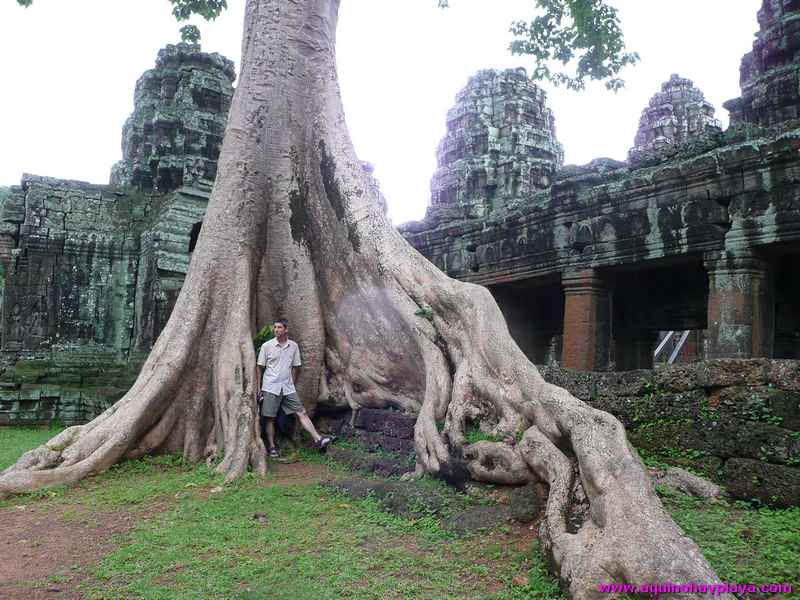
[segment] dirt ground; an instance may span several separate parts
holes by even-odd
[[[22,497],[18,505],[0,509],[0,600],[80,600],[85,596],[77,589],[84,583],[91,581],[90,568],[124,542],[124,534],[130,532],[146,513],[152,515],[170,508],[170,502],[162,500],[131,510],[124,509],[105,513],[90,512],[78,503],[61,505],[41,505],[36,501],[28,503]],[[270,477],[264,482],[264,486],[311,484],[330,476],[331,472],[327,467],[317,464],[292,463],[276,465]],[[209,490],[203,490],[200,495],[207,495]]]
[[[0,597],[10,600],[29,600],[52,599],[77,600],[84,596],[75,590],[78,584],[86,578],[87,567],[96,563],[115,548],[114,536],[130,531],[136,523],[137,515],[124,511],[89,514],[81,505],[67,505],[42,507],[20,505],[0,510],[0,552],[2,568],[0,572]]]
[[[171,497],[158,498],[142,505],[101,513],[88,509],[80,504],[80,492],[75,492],[66,505],[20,498],[19,504],[0,509],[0,600],[84,600],[84,591],[94,582],[91,568],[124,543],[127,535],[142,520],[171,508],[176,500]],[[320,483],[335,474],[325,465],[295,462],[274,464],[269,475],[263,482],[263,487]],[[493,532],[481,540],[476,538],[473,544],[495,541],[506,547],[528,548],[536,536],[535,527],[512,522],[512,529],[504,532]],[[212,488],[196,490],[200,498],[207,498],[218,490]],[[412,539],[402,539],[397,542],[414,554]],[[491,569],[491,559],[478,558],[477,563],[484,563]],[[504,584],[498,581],[496,585],[499,590]],[[480,557],[480,549],[476,548],[476,556]]]

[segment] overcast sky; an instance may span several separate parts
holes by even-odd
[[[122,124],[132,109],[134,83],[143,71],[153,66],[158,49],[180,37],[166,0],[36,0],[30,9],[20,9],[14,0],[0,0],[0,184],[17,184],[23,172],[106,184],[111,165],[121,157],[120,138]],[[469,77],[478,69],[529,66],[524,57],[510,56],[508,25],[514,19],[532,15],[534,0],[452,0],[450,10],[438,10],[436,0],[342,0],[338,38],[338,58],[342,91],[350,129],[360,158],[372,162],[396,223],[422,218],[429,199],[429,180],[435,168],[435,149],[444,132],[445,113]],[[565,148],[566,162],[581,164],[600,156],[623,159],[631,146],[641,110],[672,72],[693,80],[717,109],[717,117],[727,126],[728,116],[721,103],[739,95],[738,80],[740,57],[751,48],[760,0],[612,0],[619,9],[629,49],[639,51],[642,61],[624,73],[628,88],[614,95],[598,84],[579,94],[545,85],[556,120],[557,136]],[[244,0],[229,0],[230,10],[213,24],[202,24],[204,50],[221,52],[239,64]]]

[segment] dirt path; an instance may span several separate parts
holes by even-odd
[[[74,590],[81,581],[86,580],[88,567],[96,563],[116,547],[112,537],[131,531],[138,517],[127,511],[102,513],[90,512],[80,505],[38,506],[32,503],[0,510],[0,555],[3,559],[0,574],[0,597],[10,600],[35,600],[56,598],[70,600],[83,598],[82,594]]]
[[[124,534],[128,533],[143,519],[168,509],[173,505],[170,499],[161,498],[148,502],[146,506],[100,513],[88,510],[80,504],[80,495],[75,493],[72,504],[55,504],[21,499],[19,505],[0,509],[0,597],[4,600],[80,600],[85,597],[79,589],[82,583],[92,581],[91,568],[124,542]],[[264,486],[313,484],[330,476],[331,472],[325,465],[298,463],[273,465]],[[200,496],[207,496],[209,490],[198,490]]]

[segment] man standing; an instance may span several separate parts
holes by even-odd
[[[262,383],[263,399],[261,413],[266,419],[266,428],[269,457],[277,458],[279,453],[275,443],[275,419],[280,408],[288,415],[296,414],[301,425],[311,435],[316,447],[323,453],[334,439],[332,437],[320,435],[311,421],[297,395],[295,387],[301,364],[300,354],[298,345],[288,338],[288,322],[284,319],[278,319],[273,324],[274,338],[261,345],[257,361],[258,378]]]

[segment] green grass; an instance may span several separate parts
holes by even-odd
[[[473,563],[447,546],[425,538],[433,524],[402,520],[382,512],[371,501],[355,502],[331,494],[317,485],[265,488],[249,481],[206,499],[194,498],[140,526],[129,543],[106,559],[97,572],[103,583],[90,597],[97,598],[253,598],[400,598],[467,597],[475,593]],[[514,557],[506,553],[501,558],[513,560],[506,567],[512,574]],[[267,516],[263,525],[252,517],[259,512]]]
[[[503,438],[493,435],[485,433],[481,430],[478,423],[473,423],[465,432],[465,439],[468,444],[476,443],[481,441],[500,442]]]
[[[89,512],[138,516],[136,528],[116,539],[119,546],[89,572],[90,578],[81,584],[82,592],[91,599],[300,598],[429,598],[562,599],[556,582],[546,574],[535,547],[513,548],[503,528],[491,535],[456,539],[432,514],[405,520],[382,511],[374,498],[357,501],[336,494],[316,484],[279,486],[274,471],[263,480],[250,475],[231,485],[223,486],[221,477],[205,466],[189,465],[172,455],[125,462],[98,476],[67,488],[15,497],[0,505],[0,509],[20,504],[44,510],[66,504],[59,518],[68,523]],[[38,430],[0,430],[0,448],[13,437],[18,454],[48,438]],[[64,570],[53,575],[48,582],[71,587],[74,574]],[[298,455],[303,462],[327,463],[325,459],[300,448]],[[432,480],[420,484],[435,489],[443,484]],[[511,581],[522,572],[528,580]]]
[[[135,529],[116,538],[117,548],[89,570],[81,589],[89,599],[226,599],[339,598],[362,599],[395,598],[452,598],[564,600],[564,596],[541,562],[537,544],[516,546],[507,524],[488,533],[459,539],[443,529],[436,515],[425,514],[415,519],[404,519],[383,512],[374,498],[358,501],[340,496],[316,484],[282,485],[273,470],[264,481],[251,475],[224,487],[220,476],[204,465],[190,465],[172,455],[124,462],[103,474],[72,487],[12,498],[9,502],[42,508],[69,504],[61,519],[68,523],[76,518],[73,506],[85,511],[137,516]],[[800,508],[788,510],[753,509],[743,504],[714,503],[660,490],[665,506],[681,527],[696,541],[724,581],[786,581],[797,585],[800,572]],[[0,429],[0,443],[6,463],[13,462],[17,454],[46,440],[54,430]],[[327,459],[300,448],[297,454],[302,462],[327,464]],[[442,483],[424,479],[419,485],[436,491]],[[50,581],[68,582],[70,576],[57,573]]]
[[[667,509],[684,532],[695,540],[722,580],[741,582],[791,582],[796,590],[800,580],[800,507],[782,510],[764,508],[754,509],[745,503],[714,502],[667,491],[659,486],[658,491]]]
[[[14,464],[23,453],[45,442],[57,434],[65,428],[54,426],[52,427],[0,427],[0,471]]]

